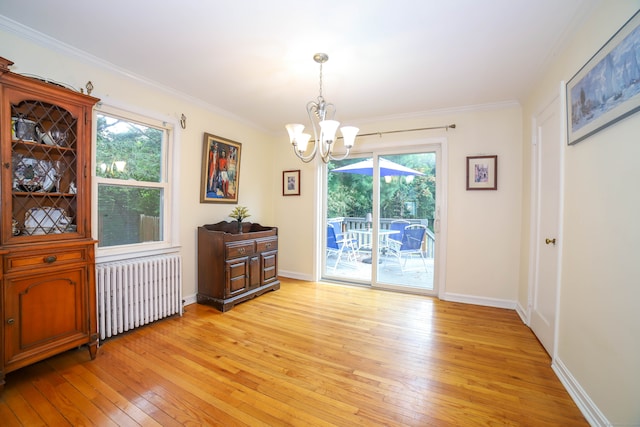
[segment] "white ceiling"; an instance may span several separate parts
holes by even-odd
[[[0,0],[0,15],[110,63],[117,68],[198,99],[271,132],[282,131],[286,122],[305,122],[305,104],[318,96],[319,66],[312,59],[314,52],[326,52],[330,58],[323,68],[323,96],[337,107],[336,120],[353,124],[377,118],[408,115],[441,109],[521,100],[575,28],[598,0],[246,0],[55,0]]]

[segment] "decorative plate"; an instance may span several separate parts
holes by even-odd
[[[14,158],[14,189],[21,191],[35,192],[39,191],[46,192],[50,191],[55,186],[56,180],[56,173],[50,162],[45,160],[39,160],[26,157]]]

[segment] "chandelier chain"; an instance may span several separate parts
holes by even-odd
[[[321,99],[323,98],[322,94],[323,84],[323,65],[321,61],[320,65],[319,80],[319,98]]]

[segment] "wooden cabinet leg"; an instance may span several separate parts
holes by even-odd
[[[89,343],[88,347],[91,360],[94,360],[97,354],[98,344],[97,340],[96,342]]]

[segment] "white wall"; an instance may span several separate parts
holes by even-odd
[[[447,175],[448,179],[448,226],[449,232],[446,274],[446,299],[471,299],[493,305],[515,307],[519,268],[519,248],[522,139],[521,109],[516,103],[463,109],[403,119],[369,121],[359,124],[362,133],[367,133],[455,124],[457,129],[446,131],[427,131],[360,138],[356,138],[356,150],[362,146],[411,140],[425,143],[434,138],[447,139],[448,153]],[[276,204],[275,218],[280,228],[280,272],[289,276],[307,279],[313,278],[314,242],[314,217],[317,208],[315,191],[316,164],[305,165],[294,156],[284,131],[279,140],[276,169],[301,169],[303,186],[300,197],[280,197]],[[498,191],[466,191],[466,156],[498,154]]]
[[[157,118],[177,121],[181,114],[186,114],[188,127],[184,131],[177,126],[179,145],[176,149],[180,160],[178,167],[178,189],[172,200],[178,207],[178,235],[176,240],[181,246],[184,270],[183,294],[187,297],[196,294],[197,267],[196,252],[196,228],[200,225],[225,220],[235,205],[227,204],[201,204],[199,200],[203,137],[204,132],[215,134],[242,143],[240,178],[239,205],[248,206],[251,214],[250,221],[270,225],[274,223],[273,197],[275,180],[270,177],[275,173],[272,165],[273,153],[269,148],[270,136],[239,121],[228,117],[207,106],[139,79],[127,77],[106,67],[81,58],[60,48],[44,47],[48,41],[38,38],[33,42],[8,32],[0,31],[0,55],[14,62],[12,72],[32,74],[80,88],[91,80],[95,88],[92,95],[118,107],[152,115]]]
[[[636,114],[601,131],[576,145],[565,148],[565,178],[561,290],[556,368],[562,370],[581,403],[593,416],[590,421],[601,424],[640,426],[640,362],[640,311],[637,306],[640,299],[640,193],[637,188],[640,178],[638,163],[640,156],[640,114]],[[530,119],[558,89],[560,81],[568,81],[589,59],[640,7],[640,1],[604,1],[588,19],[535,88],[524,108],[524,169],[528,171],[530,160]],[[527,172],[523,187],[522,269],[520,274],[519,301],[522,306],[527,306],[527,275],[532,266],[527,265],[529,249],[529,181]]]

